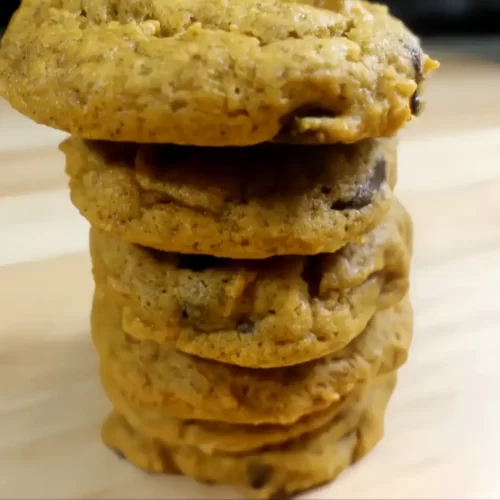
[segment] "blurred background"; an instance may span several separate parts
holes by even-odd
[[[477,54],[500,59],[500,36],[496,39],[495,35],[500,35],[500,0],[385,0],[380,1],[389,5],[393,13],[404,20],[416,33],[422,36],[427,44],[437,48],[445,47],[455,51]],[[19,4],[21,0],[0,0],[0,37],[12,14]]]

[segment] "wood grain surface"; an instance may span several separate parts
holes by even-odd
[[[500,498],[500,301],[498,290],[500,279],[500,66],[491,63],[453,60],[445,55],[442,70],[430,81],[428,110],[422,119],[414,122],[402,133],[399,194],[414,216],[416,235],[412,296],[416,311],[416,332],[411,358],[401,373],[399,387],[389,409],[385,438],[373,453],[330,485],[307,494],[303,498],[330,499]],[[152,498],[185,499],[238,498],[230,488],[202,486],[186,478],[154,476],[142,473],[106,450],[99,441],[99,426],[108,406],[97,381],[97,364],[89,339],[88,317],[92,287],[87,246],[87,225],[69,203],[62,157],[56,146],[65,135],[30,123],[0,101],[0,498],[115,498]]]

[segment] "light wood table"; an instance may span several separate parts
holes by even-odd
[[[500,498],[500,251],[500,67],[490,63],[454,61],[445,57],[443,67],[429,85],[429,105],[426,115],[402,133],[399,195],[413,214],[417,229],[412,292],[416,313],[415,339],[410,361],[402,371],[399,387],[389,409],[385,439],[370,456],[341,476],[334,484],[307,494],[306,498],[443,498]],[[87,247],[87,226],[69,203],[62,157],[55,147],[64,135],[30,123],[0,101],[0,498],[17,498],[236,498],[230,488],[202,486],[182,477],[150,476],[119,460],[99,443],[99,426],[108,406],[97,381],[97,363],[89,340],[88,317],[92,288]]]

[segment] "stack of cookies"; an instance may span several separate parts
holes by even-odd
[[[374,447],[382,436],[385,409],[395,386],[397,369],[406,361],[411,340],[412,312],[407,295],[413,228],[407,211],[393,196],[397,175],[397,145],[393,136],[421,107],[422,82],[438,64],[424,55],[416,38],[381,6],[358,0],[121,0],[25,0],[6,33],[0,56],[0,90],[14,107],[39,122],[74,134],[61,146],[66,155],[72,201],[91,223],[90,244],[96,286],[92,314],[92,336],[101,360],[101,379],[113,408],[102,429],[105,443],[145,471],[182,473],[207,483],[230,483],[257,498],[281,497],[327,482]]]

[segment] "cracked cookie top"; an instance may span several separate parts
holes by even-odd
[[[36,121],[89,139],[203,145],[249,145],[272,140],[290,142],[354,142],[369,137],[393,136],[421,108],[420,91],[423,80],[438,64],[424,55],[416,38],[382,6],[358,0],[210,0],[24,0],[6,32],[0,53],[0,91],[14,107]]]

